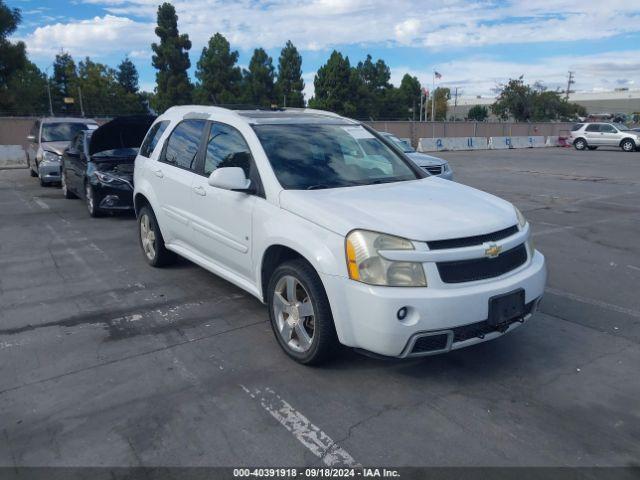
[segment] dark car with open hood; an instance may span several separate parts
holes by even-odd
[[[83,130],[76,135],[62,156],[61,178],[62,190],[66,199],[83,198],[86,202],[89,213],[93,218],[106,212],[133,210],[133,176],[135,159],[140,146],[155,117],[147,115],[117,117],[95,130]]]

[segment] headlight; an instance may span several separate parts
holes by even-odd
[[[103,183],[113,183],[115,182],[120,183],[124,182],[124,180],[118,177],[111,174],[105,172],[95,171],[95,174],[99,181]]]
[[[443,172],[447,172],[450,171],[450,167],[448,163],[446,163],[442,165],[442,170]]]
[[[42,162],[44,163],[51,162],[59,162],[61,158],[60,156],[53,152],[48,151],[44,151],[43,154]]]
[[[526,218],[524,216],[520,211],[518,208],[514,207],[518,221],[519,228],[522,229],[524,228],[527,222]]]
[[[354,230],[346,237],[346,254],[349,277],[353,280],[372,285],[387,286],[408,286],[412,287],[427,286],[424,270],[422,264],[418,262],[400,262],[388,260],[380,256],[379,251],[384,250],[413,250],[414,246],[409,240],[389,235],[363,230]]]

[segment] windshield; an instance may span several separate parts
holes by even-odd
[[[43,124],[41,142],[71,141],[80,131],[94,128],[93,124],[77,123],[73,123],[47,123]]]
[[[393,135],[385,135],[386,138],[405,153],[414,153],[415,151],[411,145],[405,141],[400,139],[397,137]]]
[[[613,125],[620,131],[628,131],[630,130],[626,125],[619,123],[614,123]]]
[[[255,125],[254,129],[268,157],[278,181],[286,189],[319,189],[413,180],[421,177],[398,155],[363,127],[358,125],[308,125]]]

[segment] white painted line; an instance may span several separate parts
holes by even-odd
[[[634,270],[640,271],[640,267],[638,267],[634,265],[627,265],[628,268]]]
[[[581,296],[568,292],[549,287],[546,287],[545,291],[552,294],[583,303],[595,306],[612,311],[625,314],[633,317],[640,318],[640,311],[638,311],[601,301]]]
[[[33,201],[39,206],[43,209],[47,210],[51,209],[50,208],[45,202],[40,199],[36,197],[33,197]]]
[[[244,386],[240,385],[243,390],[252,398],[258,400],[261,406],[282,425],[301,443],[328,466],[337,466],[356,467],[360,466],[351,455],[336,443],[324,432],[301,413],[272,390],[267,387],[263,392],[257,389],[252,392]]]

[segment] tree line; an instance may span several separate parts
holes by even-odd
[[[24,115],[45,113],[51,109],[55,114],[84,115],[89,116],[142,113],[151,110],[161,113],[171,106],[194,103],[209,105],[239,105],[305,107],[302,57],[294,44],[289,40],[282,49],[276,64],[263,48],[255,48],[246,69],[238,65],[239,54],[221,33],[215,33],[205,45],[195,66],[195,83],[189,78],[191,41],[188,34],[179,32],[177,15],[173,5],[167,2],[158,6],[155,33],[158,38],[152,45],[152,64],[156,71],[156,87],[153,93],[140,91],[136,66],[126,57],[115,69],[86,57],[77,63],[68,53],[61,51],[55,58],[50,76],[28,60],[23,42],[10,42],[7,37],[14,32],[21,21],[20,9],[12,9],[0,1],[0,114]],[[353,65],[349,58],[334,49],[325,64],[319,68],[314,77],[314,95],[306,103],[309,107],[332,111],[349,117],[368,120],[415,120],[419,117],[422,87],[417,77],[405,73],[398,87],[390,83],[391,74],[389,66],[381,59],[374,60],[370,55]],[[499,118],[514,118],[519,121],[534,120],[556,120],[580,113],[580,107],[563,100],[558,92],[546,91],[539,84],[531,88],[520,79],[508,82],[490,110]],[[432,103],[435,99],[435,120],[446,120],[451,94],[449,88],[438,88],[422,106],[431,120]],[[469,119],[484,120],[490,115],[488,108],[479,106],[471,109]]]

